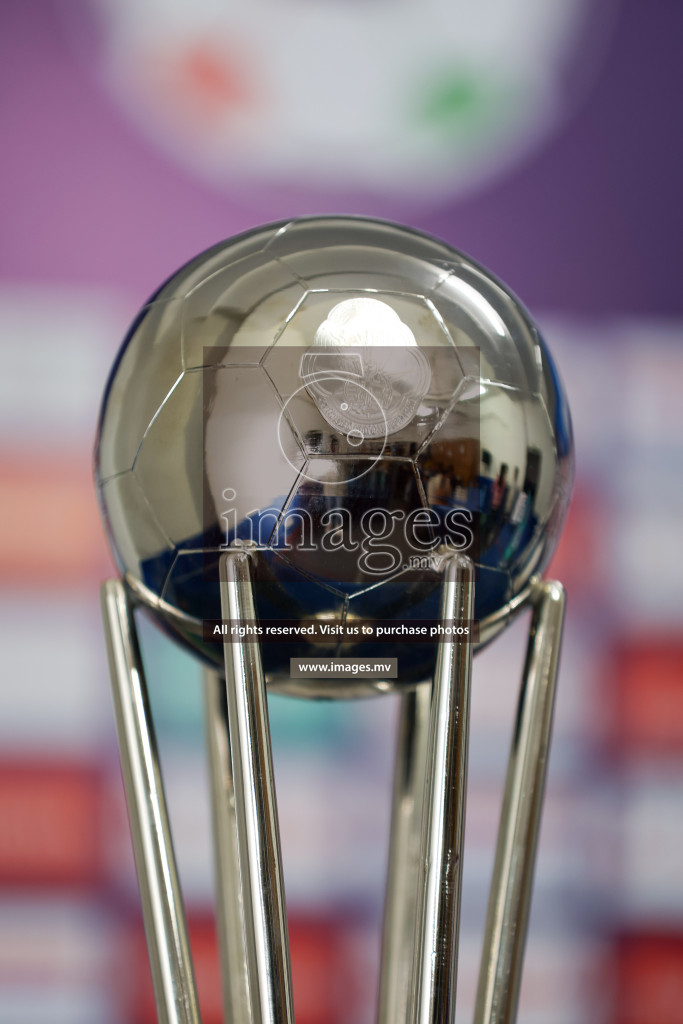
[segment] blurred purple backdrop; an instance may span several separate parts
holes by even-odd
[[[578,479],[574,510],[553,570],[569,585],[570,609],[520,1021],[548,1024],[682,1024],[683,993],[683,563],[679,541],[683,510],[683,352],[682,225],[683,137],[681,130],[683,8],[677,0],[621,0],[603,41],[586,56],[586,87],[547,133],[522,156],[447,200],[325,187],[208,184],[157,147],[105,89],[100,36],[91,6],[62,0],[6,0],[0,7],[0,342],[4,371],[0,389],[0,459],[5,526],[0,537],[0,652],[0,1022],[148,1022],[152,1015],[97,608],[97,585],[109,568],[93,498],[89,463],[98,398],[119,341],[139,306],[166,276],[202,248],[266,221],[320,212],[360,213],[395,219],[440,236],[489,267],[521,296],[545,329],[567,383],[577,434]],[[326,708],[276,699],[273,714],[299,1024],[363,1024],[371,1019],[377,961],[395,708],[391,701]],[[144,635],[202,991],[206,1024],[217,1019],[218,987],[210,912],[211,880],[197,671],[165,640],[148,628]],[[471,1004],[504,765],[525,638],[523,623],[476,660],[461,982],[464,1008]],[[580,48],[571,74],[582,80]],[[590,42],[590,16],[581,39]]]

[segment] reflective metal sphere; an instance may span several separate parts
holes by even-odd
[[[523,306],[480,266],[443,243],[397,225],[349,217],[309,218],[260,228],[214,247],[179,270],[140,311],[115,363],[103,400],[96,454],[96,477],[101,507],[117,562],[133,592],[163,626],[213,664],[222,664],[222,646],[202,637],[202,622],[221,619],[217,561],[227,545],[251,541],[261,549],[255,557],[255,596],[259,618],[349,624],[361,620],[437,618],[440,580],[435,553],[449,545],[470,555],[477,566],[475,610],[480,644],[492,638],[524,601],[531,577],[542,572],[552,554],[567,511],[573,472],[571,425],[566,400],[550,355]],[[269,685],[329,697],[411,685],[430,675],[435,657],[434,643],[341,643],[264,642],[264,664]],[[337,680],[305,684],[289,678],[289,657],[387,655],[399,657],[399,679],[383,683]]]

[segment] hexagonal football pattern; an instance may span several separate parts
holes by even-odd
[[[97,476],[102,509],[119,566],[138,592],[174,630],[201,653],[219,659],[201,640],[201,621],[220,617],[216,564],[226,545],[252,540],[263,549],[258,577],[260,613],[291,616],[392,617],[434,612],[439,575],[425,556],[441,541],[471,535],[469,550],[477,565],[477,619],[488,619],[514,598],[548,561],[566,511],[572,475],[571,429],[564,395],[553,363],[526,312],[495,279],[447,245],[395,226],[347,218],[321,218],[264,228],[211,249],[178,272],[140,312],[117,360],[104,398],[97,451]],[[371,299],[358,309],[390,310],[403,329],[401,348],[382,350],[372,345],[317,345],[318,330],[350,299]],[[412,398],[410,372],[420,359],[421,389]],[[273,680],[283,668],[272,650],[266,655]]]

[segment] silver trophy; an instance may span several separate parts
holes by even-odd
[[[402,703],[395,777],[378,1014],[380,1024],[446,1024],[454,1019],[466,788],[471,657],[528,606],[532,609],[530,636],[510,754],[475,1010],[476,1024],[515,1020],[548,752],[564,609],[563,586],[542,578],[567,514],[573,471],[571,424],[563,390],[547,348],[522,305],[483,268],[442,242],[394,224],[349,217],[325,217],[273,224],[219,244],[180,269],[141,310],[114,365],[103,400],[96,455],[96,477],[101,509],[122,578],[103,584],[102,600],[121,756],[159,1021],[195,1024],[200,1020],[190,949],[133,611],[138,606],[203,661],[224,1017],[231,1024],[291,1024],[294,1015],[266,690],[325,699],[399,692]]]

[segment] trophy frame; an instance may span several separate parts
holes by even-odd
[[[378,1008],[378,1024],[450,1024],[454,1021],[466,798],[472,644],[459,638],[439,640],[434,677],[402,695],[395,771]],[[294,1014],[281,856],[265,682],[258,640],[248,636],[224,642],[225,677],[216,669],[205,669],[205,722],[210,781],[217,902],[216,912],[226,1024],[294,1024]],[[565,606],[564,588],[556,581],[533,578],[521,599],[500,610],[502,622],[524,605],[531,606],[532,616],[506,777],[474,1015],[474,1024],[512,1024],[516,1018],[549,748]],[[157,745],[134,616],[135,596],[123,579],[104,582],[101,597],[120,753],[159,1024],[200,1024],[201,1018]],[[220,556],[222,619],[238,621],[256,619],[251,569],[259,549],[232,548]],[[471,621],[475,588],[473,563],[453,551],[442,558],[440,621]]]

